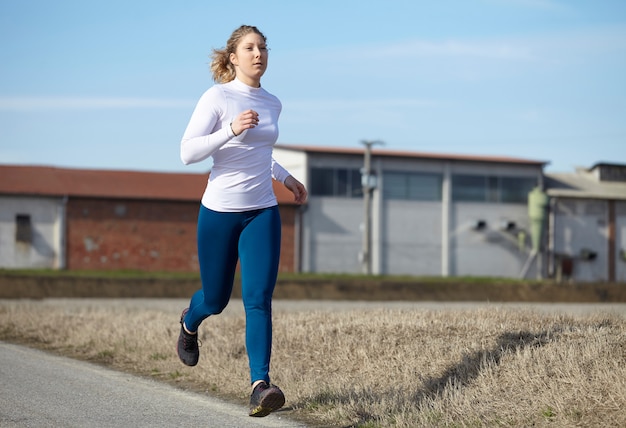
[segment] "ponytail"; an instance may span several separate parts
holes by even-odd
[[[213,79],[216,83],[226,83],[234,80],[236,74],[234,66],[230,61],[230,53],[225,49],[213,49],[211,66],[210,67],[212,73]]]
[[[212,73],[213,79],[216,83],[227,83],[235,79],[236,75],[235,68],[230,59],[230,54],[236,52],[236,49],[241,39],[246,35],[250,33],[255,33],[261,36],[266,43],[266,37],[254,26],[243,25],[233,31],[233,32],[228,40],[225,48],[221,49],[214,49],[211,56],[212,60],[210,67]]]

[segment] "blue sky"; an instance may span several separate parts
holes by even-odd
[[[214,2],[194,0],[170,1],[0,0],[0,163],[72,167],[183,172],[207,171],[210,163],[184,167],[179,158],[179,142],[198,97],[213,84],[208,70],[210,49],[223,47],[232,30],[242,24],[256,25],[266,34],[271,51],[269,67],[261,84],[282,100],[279,143],[339,147],[359,147],[362,139],[384,140],[387,149],[437,153],[512,156],[549,162],[546,172],[572,172],[576,166],[589,167],[600,161],[626,163],[626,0],[509,0],[261,1]]]

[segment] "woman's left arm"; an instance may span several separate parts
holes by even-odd
[[[282,182],[294,195],[294,200],[297,204],[301,204],[305,203],[307,199],[308,193],[304,185],[294,177],[284,168],[277,162],[272,157],[272,177],[276,180]]]

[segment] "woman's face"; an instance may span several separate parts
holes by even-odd
[[[237,78],[250,86],[259,87],[261,78],[267,68],[268,58],[268,50],[263,37],[256,33],[249,33],[240,40],[235,53],[230,53],[230,59],[235,68]]]

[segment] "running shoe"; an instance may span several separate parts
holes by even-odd
[[[250,402],[250,409],[249,416],[256,417],[264,417],[281,408],[285,402],[285,397],[282,391],[276,385],[269,385],[263,381],[255,387],[251,395]]]
[[[183,310],[180,321],[181,327],[180,333],[177,344],[177,352],[180,359],[186,366],[194,366],[198,363],[199,357],[198,335],[189,333],[184,329],[183,324],[185,316],[189,309],[187,308]]]

